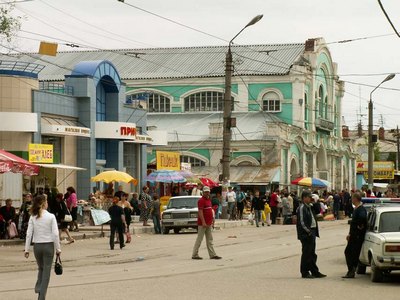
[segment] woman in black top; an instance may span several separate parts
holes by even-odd
[[[64,222],[65,215],[70,215],[70,213],[67,208],[64,198],[64,196],[61,192],[56,195],[56,203],[54,206],[54,214],[55,214],[58,225],[59,231],[59,236],[61,241],[62,232],[64,232],[67,234],[69,243],[73,243],[75,240],[71,236],[68,227],[69,222]]]

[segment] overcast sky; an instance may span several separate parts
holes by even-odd
[[[375,129],[382,124],[386,128],[395,128],[400,122],[400,41],[381,10],[377,0],[184,0],[125,0],[124,4],[116,0],[35,0],[17,4],[14,12],[24,16],[21,33],[13,46],[19,51],[37,51],[41,40],[64,43],[68,42],[100,49],[194,46],[225,45],[245,25],[256,15],[263,14],[263,19],[255,25],[246,29],[235,41],[238,44],[303,43],[309,38],[323,37],[328,44],[334,61],[338,64],[338,72],[340,79],[345,81],[346,92],[343,101],[342,107],[345,123],[353,129],[360,118],[366,130],[368,121],[367,108],[370,92],[390,73],[396,73],[396,78],[382,85],[385,89],[379,89],[373,93],[374,109],[374,123]],[[381,0],[396,28],[400,31],[400,0]],[[208,35],[172,23],[144,11],[145,10],[207,33]],[[74,50],[70,47],[60,46],[59,50]],[[355,40],[347,43],[336,43],[343,40]]]

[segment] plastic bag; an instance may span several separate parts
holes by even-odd
[[[266,222],[266,215],[264,211],[262,211],[262,218],[263,222]]]
[[[252,222],[254,219],[254,217],[252,213],[251,212],[248,216],[248,221]]]

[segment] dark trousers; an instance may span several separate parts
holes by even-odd
[[[38,275],[37,280],[35,286],[35,293],[39,294],[38,300],[41,300],[46,298],[47,289],[49,284],[54,253],[54,243],[50,242],[51,243],[35,243],[33,247],[34,253],[35,258],[38,266]]]
[[[361,239],[354,238],[350,238],[345,249],[344,253],[345,255],[348,272],[355,272],[356,269],[359,262],[359,258],[363,242],[363,240]]]
[[[160,234],[161,232],[160,220],[160,216],[156,215],[154,215],[152,216],[154,227],[154,229],[156,234]]]
[[[243,216],[244,204],[243,200],[244,201],[243,199],[242,202],[239,202],[237,203],[238,217],[239,220],[242,220]]]
[[[271,220],[272,224],[276,224],[276,220],[278,212],[278,208],[275,206],[270,206],[271,210]]]
[[[115,232],[118,231],[120,247],[121,249],[124,245],[124,241],[123,232],[124,227],[122,223],[116,223],[118,224],[112,223],[110,223],[110,232],[111,230],[110,237],[110,248],[114,250],[114,246]]]
[[[317,256],[315,251],[316,249],[316,239],[315,232],[311,232],[313,233],[309,236],[301,239],[302,248],[302,252],[300,270],[300,271],[303,277],[304,276],[310,273],[314,275],[319,273],[319,270],[316,263],[317,261]]]

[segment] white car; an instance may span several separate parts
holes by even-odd
[[[358,267],[357,274],[365,274],[366,266],[371,266],[371,282],[380,282],[385,274],[389,274],[393,270],[400,270],[400,205],[374,206],[368,214],[368,219],[367,230],[361,252],[360,257],[361,264]]]
[[[174,197],[171,197],[166,208],[163,212],[161,222],[162,230],[163,234],[168,234],[171,229],[173,229],[175,233],[179,233],[180,230],[186,228],[193,228],[197,230],[198,226],[197,224],[198,212],[198,201],[200,198],[200,196],[178,196]]]

